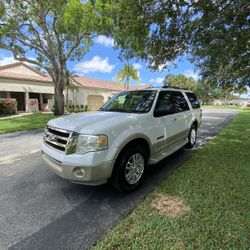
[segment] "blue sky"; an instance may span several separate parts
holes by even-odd
[[[113,40],[109,38],[102,36],[98,36],[95,40],[94,46],[90,50],[80,62],[75,61],[68,63],[69,69],[77,73],[77,74],[89,77],[114,81],[115,76],[120,69],[123,68],[123,63],[118,59],[119,51],[112,48]],[[184,56],[183,58],[178,58],[175,63],[176,65],[171,67],[166,71],[160,71],[152,72],[147,69],[145,62],[133,60],[130,61],[138,71],[141,81],[138,83],[132,82],[132,85],[137,84],[151,84],[155,86],[162,85],[162,82],[166,74],[183,74],[187,76],[191,76],[197,79],[199,74],[195,70],[195,68]],[[11,63],[15,62],[14,61],[10,52],[4,50],[0,50],[0,65]],[[29,56],[34,57],[31,53]]]

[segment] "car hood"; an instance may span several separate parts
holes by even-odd
[[[91,112],[81,113],[63,116],[49,121],[48,125],[58,128],[73,131],[80,133],[92,134],[105,133],[109,129],[113,127],[119,126],[119,124],[130,123],[130,124],[137,121],[138,116],[143,114],[138,114],[126,113],[114,112],[97,111]]]

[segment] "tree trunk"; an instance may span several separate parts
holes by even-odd
[[[225,95],[225,106],[228,106],[228,94],[226,90]]]
[[[54,104],[54,115],[56,116],[63,115],[64,113],[64,100],[63,89],[61,88],[56,88],[56,87],[55,85],[55,89]]]
[[[66,81],[65,83],[66,76],[64,70],[57,69],[55,75],[51,75],[52,78],[54,83],[54,114],[55,116],[59,116],[64,114],[64,96],[63,92]]]

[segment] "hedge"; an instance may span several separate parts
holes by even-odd
[[[17,112],[17,103],[15,99],[0,99],[0,114],[16,114]]]

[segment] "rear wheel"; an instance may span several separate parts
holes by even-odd
[[[195,125],[193,124],[190,130],[188,137],[188,142],[185,146],[185,148],[191,148],[195,145],[197,138],[197,129]]]
[[[111,179],[113,187],[122,192],[130,192],[137,188],[138,186],[142,181],[145,175],[147,164],[147,156],[146,151],[142,146],[138,145],[130,145],[132,146],[126,148],[117,159],[115,167],[112,175],[112,179]]]

